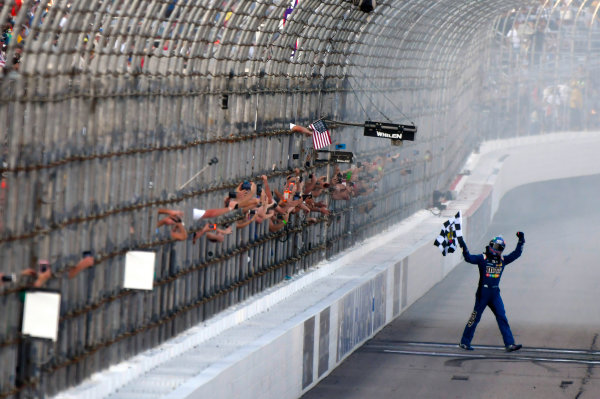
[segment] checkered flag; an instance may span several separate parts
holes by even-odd
[[[456,237],[462,237],[462,217],[460,211],[454,217],[444,222],[444,226],[440,233],[434,242],[433,245],[438,247],[442,253],[445,257],[447,253],[451,253],[455,252],[457,245]]]
[[[310,125],[310,128],[314,131],[312,136],[313,140],[313,145],[315,150],[318,150],[327,146],[331,145],[331,137],[326,125],[322,120],[319,120]]]

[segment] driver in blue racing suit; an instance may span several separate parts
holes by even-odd
[[[478,323],[485,308],[489,306],[496,318],[505,345],[506,351],[510,352],[518,350],[523,346],[516,344],[506,317],[503,301],[500,295],[499,282],[505,267],[521,256],[525,240],[523,232],[517,232],[518,243],[514,251],[506,256],[501,256],[506,244],[501,236],[494,237],[489,243],[484,254],[474,255],[470,254],[462,237],[457,238],[462,249],[465,262],[478,265],[479,273],[479,283],[476,293],[474,310],[464,330],[459,347],[466,350],[473,350],[471,343]]]

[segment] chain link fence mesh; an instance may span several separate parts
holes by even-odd
[[[0,91],[0,155],[2,179],[0,189],[0,272],[19,274],[48,258],[53,272],[46,286],[62,293],[57,343],[21,336],[23,293],[33,282],[25,276],[0,288],[0,398],[43,397],[72,386],[94,373],[164,341],[223,310],[306,269],[401,220],[419,209],[431,207],[434,190],[446,190],[469,154],[483,139],[564,129],[579,121],[581,129],[597,127],[599,31],[598,1],[545,2],[533,1],[380,1],[374,12],[364,14],[352,1],[120,0],[0,0],[0,22],[3,28]],[[192,208],[222,208],[223,198],[243,180],[259,182],[264,174],[272,187],[282,191],[286,177],[295,170],[331,177],[335,164],[316,161],[310,138],[290,130],[289,123],[305,126],[320,118],[331,120],[333,144],[344,145],[362,163],[388,160],[375,192],[346,201],[323,197],[330,214],[293,215],[284,229],[270,232],[268,223],[252,223],[215,244],[202,238],[195,245],[190,237],[204,225],[191,219]],[[143,292],[123,289],[124,255],[129,250],[156,251],[157,265],[153,291]],[[363,137],[361,129],[340,122],[363,123],[366,119],[418,125],[416,141],[393,147],[388,140]],[[569,83],[577,73],[576,82],[583,82],[581,112],[571,111],[570,105],[549,103],[544,89]],[[159,207],[182,210],[190,239],[176,242],[165,229],[156,229]],[[94,266],[69,279],[68,273],[86,251],[93,251]],[[520,31],[523,47],[514,48],[514,25],[534,28]],[[217,220],[232,223],[242,217],[238,210]],[[205,172],[184,185],[205,166]],[[215,156],[219,162],[206,167]]]

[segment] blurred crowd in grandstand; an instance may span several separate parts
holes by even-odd
[[[505,81],[494,80],[488,82],[486,109],[502,109],[511,117],[500,116],[496,128],[510,119],[517,125],[511,127],[523,134],[536,134],[541,132],[591,130],[600,128],[600,46],[600,20],[598,0],[576,0],[567,2],[543,2],[537,7],[514,10],[498,22],[497,31],[496,63],[491,63],[503,71],[489,76],[503,76]],[[511,116],[520,115],[516,119]]]

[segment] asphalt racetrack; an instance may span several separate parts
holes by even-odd
[[[448,276],[362,347],[302,398],[307,399],[325,398],[364,399],[393,398],[561,398],[596,399],[600,397],[600,176],[585,177],[539,183],[517,188],[503,198],[487,235],[478,242],[467,242],[471,253],[481,253],[489,239],[501,233],[507,242],[506,254],[513,250],[517,240],[515,234],[519,229],[525,233],[526,242],[523,255],[505,269],[500,286],[509,322],[517,343],[524,344],[521,351],[505,353],[499,330],[492,312],[487,308],[476,331],[473,344],[475,351],[464,351],[457,347],[464,327],[472,311],[478,276],[476,265],[461,263]]]

